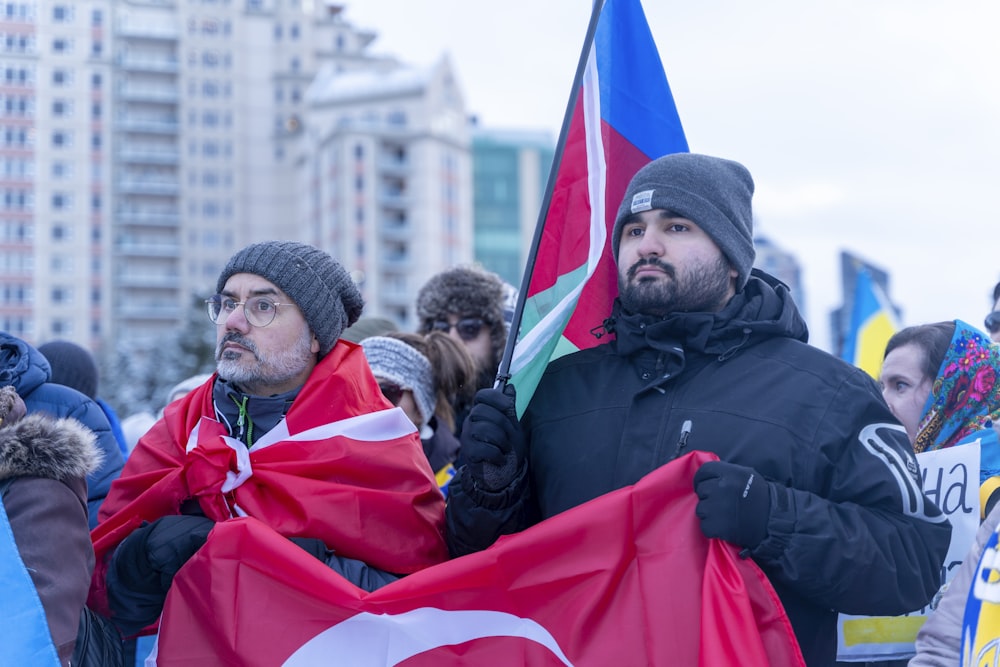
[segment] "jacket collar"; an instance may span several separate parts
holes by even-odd
[[[631,313],[625,310],[617,298],[605,328],[616,335],[618,352],[627,356],[641,350],[651,348],[670,354],[693,352],[716,355],[724,360],[740,350],[772,337],[787,337],[807,342],[808,330],[791,297],[786,285],[763,271],[754,269],[744,290],[736,294],[720,312],[676,312],[662,317]]]

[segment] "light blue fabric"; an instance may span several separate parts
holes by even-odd
[[[0,650],[4,664],[59,667],[60,663],[57,652],[51,637],[44,609],[35,589],[33,582],[20,557],[5,509],[0,500],[0,587],[3,602],[0,626]]]

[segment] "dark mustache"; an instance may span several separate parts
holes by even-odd
[[[218,344],[216,350],[216,359],[218,359],[225,344],[229,342],[233,342],[246,348],[252,352],[256,357],[257,351],[255,346],[250,339],[246,338],[236,331],[230,331],[225,334]]]
[[[662,270],[671,278],[675,278],[675,270],[672,265],[662,261],[656,257],[645,258],[639,260],[629,268],[627,276],[629,280],[634,279],[635,275],[639,269],[645,266],[651,266],[656,267]]]

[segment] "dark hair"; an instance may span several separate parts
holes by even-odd
[[[953,320],[929,324],[912,326],[903,329],[893,335],[888,341],[883,359],[893,350],[908,344],[916,345],[923,353],[923,364],[922,371],[924,376],[932,380],[936,378],[941,365],[946,355],[957,326]]]
[[[433,373],[436,403],[434,407],[435,414],[450,430],[455,431],[455,403],[463,404],[470,401],[476,389],[476,365],[465,346],[455,341],[447,334],[440,331],[432,331],[425,335],[414,333],[393,331],[385,333],[385,337],[398,339],[414,348],[429,360]]]
[[[997,300],[1000,299],[1000,282],[998,282],[993,289],[993,301],[991,307],[996,304]]]

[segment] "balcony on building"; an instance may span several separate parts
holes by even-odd
[[[126,131],[136,133],[162,134],[173,135],[178,133],[179,125],[176,116],[168,115],[144,115],[123,113],[118,116],[116,123],[117,127]]]
[[[137,38],[161,41],[176,41],[179,37],[179,28],[171,22],[150,22],[143,17],[134,14],[119,21],[115,30],[115,35],[120,38]],[[147,3],[166,6],[170,6],[174,3]]]
[[[116,153],[117,157],[124,163],[160,165],[178,165],[180,155],[179,150],[162,145],[127,142],[127,145],[119,149]]]
[[[148,72],[174,74],[179,71],[179,64],[177,58],[173,56],[165,57],[156,57],[151,55],[131,54],[123,54],[118,57],[117,61],[120,68],[126,71],[137,72]]]
[[[119,306],[114,315],[121,320],[152,320],[174,322],[178,321],[183,315],[182,309],[176,303],[160,302],[145,303],[138,301]]]
[[[177,86],[168,84],[166,85],[144,84],[133,83],[122,85],[118,90],[118,98],[123,101],[142,102],[175,103],[179,102],[179,94]]]
[[[167,207],[122,207],[116,211],[115,218],[121,224],[155,227],[165,227],[176,228],[180,223],[180,214],[178,209]]]
[[[127,177],[119,180],[116,185],[119,194],[132,195],[178,195],[180,191],[180,187],[176,178],[152,177]]]
[[[172,272],[152,273],[148,271],[126,271],[119,272],[116,277],[116,283],[122,287],[131,288],[152,288],[175,289],[180,282],[181,278],[179,274]]]
[[[128,257],[171,258],[179,256],[181,251],[180,243],[164,241],[142,240],[135,241],[121,241],[115,244],[115,249],[117,257]]]

